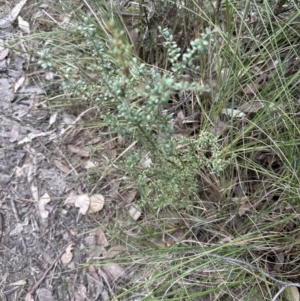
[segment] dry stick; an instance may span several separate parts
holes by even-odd
[[[0,244],[3,236],[4,230],[5,221],[4,223],[4,214],[3,216],[2,212],[0,212]]]
[[[276,300],[283,291],[287,288],[293,286],[300,287],[300,286],[297,282],[297,284],[293,283],[285,283],[287,284],[283,286],[276,294],[271,301],[276,301]]]
[[[15,203],[13,199],[13,197],[9,198],[10,200],[11,207],[13,211],[15,218],[17,222],[17,223],[21,223],[20,217],[19,216],[18,211],[15,205]],[[24,239],[22,235],[21,239],[23,247],[23,253],[25,254],[27,251],[27,247]],[[12,195],[14,195],[13,193]]]
[[[50,138],[50,140],[54,140],[57,141],[59,137],[60,138],[68,131],[80,120],[81,120],[82,116],[88,112],[94,109],[97,109],[97,107],[92,107],[88,109],[80,114],[76,119],[76,120],[71,123],[67,128],[62,130],[58,135],[53,137],[54,138]]]
[[[21,223],[21,222],[18,212],[16,208],[15,203],[12,197],[10,198],[9,198],[12,210],[14,214],[15,218],[17,222],[17,223]]]
[[[42,282],[49,272],[53,267],[54,265],[60,258],[64,253],[67,248],[71,243],[68,243],[59,253],[59,254],[55,259],[50,266],[45,272],[40,279],[28,292],[27,295],[29,294],[32,295]]]
[[[229,257],[223,257],[219,255],[213,254],[207,254],[207,256],[208,256],[219,259],[223,261],[234,263],[246,266],[253,270],[255,270],[261,273],[267,278],[278,284],[282,285],[283,286],[276,294],[272,299],[271,301],[276,301],[276,300],[283,291],[287,288],[293,286],[300,288],[300,283],[285,282],[277,279],[264,271],[258,268],[243,260],[233,258]],[[179,241],[176,237],[169,233],[164,231],[160,226],[156,225],[154,226],[157,226],[164,233],[171,238],[178,244],[184,246],[189,247],[189,245],[185,243]],[[193,251],[194,254],[198,254],[201,252],[199,251]]]

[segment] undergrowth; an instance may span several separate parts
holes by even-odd
[[[105,161],[100,179],[95,187],[109,195],[109,183],[121,179],[123,186],[139,190],[133,204],[144,214],[137,221],[130,220],[125,226],[136,231],[131,235],[120,226],[108,224],[105,229],[117,242],[126,244],[128,256],[120,256],[115,260],[138,272],[130,279],[125,279],[126,284],[115,284],[115,300],[164,300],[272,300],[284,281],[299,282],[299,237],[297,230],[299,223],[299,95],[299,52],[300,48],[299,23],[300,10],[295,1],[244,1],[237,3],[230,1],[156,1],[139,1],[126,8],[114,2],[106,4],[101,1],[84,1],[89,14],[80,9],[73,12],[70,28],[57,33],[52,43],[48,42],[46,51],[39,59],[40,66],[60,74],[65,95],[73,102],[97,106],[100,130],[109,132],[109,142],[124,139],[124,144],[115,144],[119,155],[114,159]],[[64,53],[64,46],[71,50]]]
[[[132,48],[123,43],[121,37],[125,32],[117,32],[113,21],[108,22],[112,35],[109,41],[103,41],[97,38],[97,26],[86,17],[81,25],[77,29],[84,38],[84,44],[87,48],[86,53],[90,54],[93,59],[93,65],[88,65],[86,71],[90,74],[97,74],[98,80],[91,83],[89,78],[85,79],[74,79],[71,75],[76,71],[77,67],[68,67],[65,72],[63,86],[65,91],[75,97],[92,98],[97,104],[104,122],[118,134],[126,139],[135,139],[140,147],[131,155],[123,161],[124,168],[135,181],[139,189],[140,197],[139,203],[155,210],[164,208],[171,203],[175,206],[184,207],[192,204],[193,196],[199,189],[196,176],[199,166],[209,166],[212,172],[218,174],[225,168],[227,162],[221,152],[217,140],[217,136],[208,132],[201,132],[197,139],[187,137],[176,139],[174,134],[173,115],[163,111],[174,93],[182,94],[188,92],[201,94],[204,90],[209,92],[209,88],[199,82],[191,82],[184,80],[183,75],[193,76],[200,71],[196,63],[206,50],[211,38],[211,34],[209,30],[201,34],[201,38],[191,41],[189,48],[182,54],[182,50],[173,39],[173,36],[168,29],[159,29],[164,40],[162,44],[167,50],[167,57],[171,67],[169,73],[157,72],[154,68],[139,61],[132,53]],[[145,166],[141,162],[147,151],[151,162]],[[47,66],[47,55],[44,60],[40,60],[41,66]],[[211,158],[205,157],[205,152],[211,149]]]

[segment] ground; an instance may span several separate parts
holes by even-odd
[[[103,285],[86,271],[76,269],[79,265],[86,262],[87,256],[99,256],[102,252],[94,248],[105,240],[102,230],[95,230],[97,219],[83,216],[74,205],[63,203],[71,191],[80,192],[80,186],[85,183],[68,167],[60,164],[60,159],[68,146],[72,147],[71,139],[77,140],[85,134],[82,130],[70,138],[66,144],[61,142],[61,131],[68,128],[74,117],[58,110],[49,110],[45,98],[55,86],[33,81],[35,69],[31,75],[26,66],[30,59],[28,55],[6,49],[3,43],[17,33],[24,34],[15,22],[1,29],[0,42],[3,42],[0,53],[0,150],[0,278],[0,292],[2,300],[32,300],[77,300],[85,300],[85,296],[93,296],[95,301],[100,294],[104,301],[110,295],[103,287]],[[5,5],[1,16],[7,16],[18,1],[10,2]],[[106,272],[110,278],[110,270],[116,272],[115,277],[120,276],[121,268],[108,267]],[[38,5],[33,5],[34,13],[42,12]],[[28,14],[29,4],[22,9]],[[79,164],[83,157],[79,156],[75,159]],[[44,196],[45,202],[38,202]],[[41,280],[40,286],[34,286]],[[93,272],[90,266],[89,273]]]
[[[253,0],[253,8],[246,8],[249,15],[244,15],[236,4],[219,7],[226,17],[208,35],[200,34],[198,28],[211,22],[205,14],[195,14],[164,1],[147,1],[146,11],[134,1],[120,1],[114,22],[100,19],[96,24],[79,14],[73,23],[67,21],[78,11],[63,6],[53,7],[51,0],[41,4],[35,0],[4,1],[0,13],[0,297],[4,300],[126,300],[271,300],[280,289],[292,284],[291,294],[297,296],[299,284],[299,186],[297,161],[299,128],[299,59],[295,54],[299,48],[298,35],[286,1],[276,3],[286,9],[282,16],[270,14],[272,8]],[[197,44],[201,51],[201,72],[191,71],[195,60],[191,59],[190,75],[176,76],[176,84],[198,84],[183,93],[166,85],[168,94],[150,90],[151,82],[173,80],[171,57],[183,68],[183,62],[174,58],[181,53],[195,55],[190,47],[191,39],[199,38]],[[107,12],[106,6],[89,7],[88,3],[72,0],[72,4],[85,16],[94,17]],[[168,38],[167,31],[157,32],[155,26],[169,27],[173,16],[176,21],[173,27],[173,53],[164,45]],[[62,87],[62,77],[67,75],[66,66],[71,66],[69,88],[83,75],[78,86],[79,94]],[[120,87],[118,99],[111,105],[111,85]],[[175,152],[165,152],[168,138],[177,143]],[[138,128],[145,120],[150,129],[138,138]],[[133,51],[149,65],[132,63]],[[195,87],[207,83],[202,93],[193,93]],[[120,31],[116,21],[121,15],[124,32]],[[220,43],[215,49],[211,48],[211,37]],[[101,59],[93,57],[94,49],[101,51]],[[149,20],[136,26],[144,13]],[[116,117],[112,134],[110,115]],[[126,107],[129,115],[119,113]],[[110,83],[105,91],[104,78]],[[164,125],[166,114],[172,117]],[[147,139],[155,145],[151,151]],[[174,125],[174,131],[168,132],[170,124]],[[128,125],[130,135],[122,129]],[[297,297],[288,297],[288,301],[295,301]],[[234,28],[244,22],[239,31]],[[93,38],[94,29],[99,40]],[[125,78],[129,86],[126,92]]]

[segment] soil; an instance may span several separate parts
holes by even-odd
[[[75,132],[62,142],[62,138],[76,117],[59,110],[51,109],[47,100],[52,92],[58,91],[59,87],[50,71],[36,67],[33,71],[28,68],[31,61],[29,56],[3,47],[0,52],[0,215],[0,299],[8,301],[23,300],[109,300],[109,292],[104,285],[99,273],[113,280],[123,272],[118,266],[119,272],[109,266],[106,272],[94,267],[80,268],[90,258],[101,255],[102,251],[97,251],[96,246],[105,243],[106,238],[103,232],[97,228],[95,217],[81,214],[74,204],[66,204],[65,199],[72,193],[82,194],[86,187],[73,167],[77,164],[88,161],[82,154],[77,154],[68,161],[65,156],[67,148],[82,137],[89,137],[85,131]],[[15,34],[24,34],[14,22],[9,26],[0,30],[0,39],[3,45]],[[9,1],[3,14],[7,14],[19,1]],[[69,166],[60,163],[64,160],[69,162]],[[51,79],[50,83],[46,81],[48,75]],[[114,276],[108,274],[115,272]]]

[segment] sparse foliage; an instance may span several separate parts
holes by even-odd
[[[188,82],[183,79],[183,74],[196,73],[200,71],[197,62],[206,50],[211,38],[211,34],[209,30],[202,34],[202,38],[191,41],[191,47],[181,56],[182,49],[173,41],[173,37],[168,29],[160,29],[165,41],[163,45],[168,51],[168,59],[171,64],[171,70],[167,73],[160,73],[152,67],[140,62],[137,58],[132,55],[130,47],[122,42],[121,37],[122,33],[117,33],[112,22],[110,23],[111,39],[107,42],[100,39],[95,39],[96,28],[86,17],[83,24],[77,28],[84,37],[88,50],[93,58],[93,65],[88,65],[87,70],[89,74],[97,74],[97,78],[92,82],[83,79],[75,80],[69,76],[70,68],[66,70],[64,85],[66,92],[71,92],[76,96],[88,98],[94,98],[98,105],[103,119],[118,135],[138,140],[142,154],[150,150],[152,163],[149,167],[141,167],[140,162],[133,158],[142,157],[135,154],[125,161],[125,167],[135,179],[141,194],[141,203],[156,209],[161,209],[171,204],[176,207],[180,207],[192,204],[193,196],[197,191],[197,170],[205,166],[209,166],[213,172],[219,173],[225,168],[227,161],[222,158],[216,135],[206,132],[201,133],[197,140],[187,138],[182,141],[175,139],[172,119],[172,115],[164,113],[164,109],[173,94],[188,91],[200,94],[204,91],[208,91],[208,87],[198,82]],[[204,154],[211,147],[212,156],[208,159]],[[177,144],[184,144],[184,148],[176,150]],[[139,173],[132,172],[139,167]],[[195,159],[195,152],[199,153]]]
[[[113,5],[108,9],[101,5],[88,17],[81,17],[74,34],[78,40],[74,51],[67,54],[59,69],[51,50],[41,57],[39,63],[44,68],[55,68],[63,77],[64,92],[72,98],[90,102],[99,108],[101,123],[108,127],[112,137],[123,137],[126,142],[137,142],[118,152],[122,154],[110,164],[133,186],[139,189],[138,200],[145,216],[141,228],[151,229],[150,237],[158,232],[166,237],[170,228],[176,233],[182,230],[192,249],[196,246],[202,251],[190,259],[190,250],[173,247],[181,259],[170,256],[169,265],[165,265],[167,251],[154,252],[149,246],[143,265],[155,260],[158,267],[151,267],[149,271],[141,270],[147,277],[143,300],[199,300],[210,293],[212,300],[269,300],[276,290],[261,276],[259,268],[275,271],[284,281],[299,279],[298,237],[294,232],[298,225],[299,205],[299,118],[299,28],[300,11],[295,1],[172,1],[131,1],[125,11]],[[251,274],[243,267],[235,269],[230,265],[220,265],[207,255],[212,252],[223,258],[242,258],[257,268]],[[170,207],[187,216],[181,228],[172,224],[168,229],[158,215]],[[138,42],[131,44],[129,22],[136,31]],[[158,217],[153,224],[164,225],[158,230],[147,219],[154,211]],[[201,288],[192,284],[201,281]],[[178,122],[179,110],[183,119]],[[142,288],[137,285],[131,291]],[[142,255],[136,254],[137,262]]]

